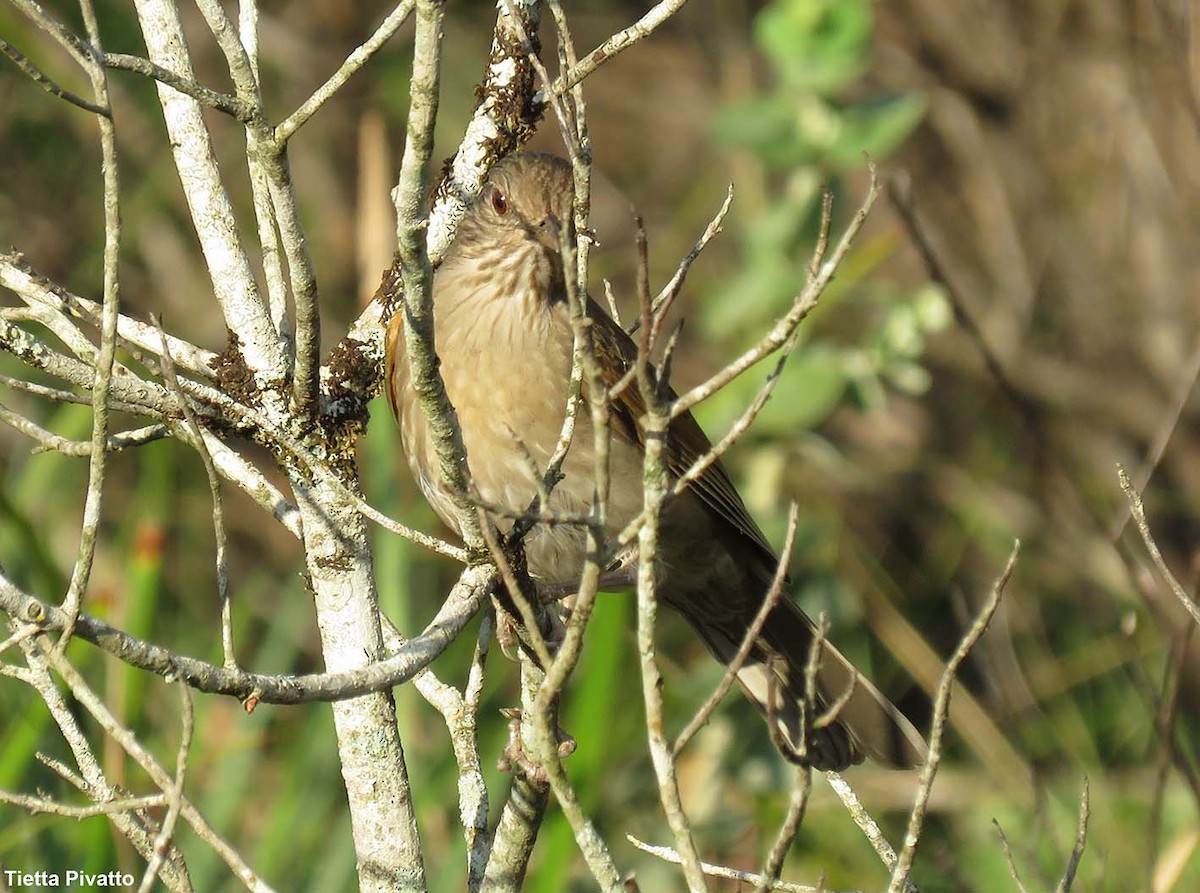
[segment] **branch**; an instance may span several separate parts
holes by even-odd
[[[467,205],[478,195],[492,163],[515,149],[531,136],[542,113],[542,104],[533,100],[533,71],[506,10],[500,9],[487,68],[478,92],[481,97],[446,176],[436,187],[427,235],[427,251],[431,263],[436,265],[451,242]],[[353,344],[358,362],[374,371],[382,359],[385,319],[400,291],[399,258],[385,274],[378,293],[351,327],[342,345]],[[536,34],[537,4],[522,2],[518,8],[528,32]],[[321,374],[333,385],[354,370],[335,370],[326,365]]]
[[[1090,815],[1090,783],[1085,775],[1080,800],[1076,839],[1063,876],[1055,889],[1055,893],[1069,893],[1073,884],[1078,866],[1086,846],[1088,827]]]
[[[341,66],[307,99],[291,114],[275,128],[275,140],[282,145],[302,126],[359,70],[383,47],[407,20],[415,5],[415,0],[401,0],[368,40],[352,52]]]
[[[58,646],[61,654],[70,639],[90,577],[95,555],[108,458],[109,394],[114,373],[117,322],[120,314],[119,263],[121,228],[118,167],[115,129],[111,117],[99,117],[103,186],[104,230],[103,266],[103,299],[100,346],[94,365],[92,392],[92,449],[80,537],[79,552],[63,603],[68,620]],[[98,60],[102,55],[99,28],[92,0],[83,0],[81,7],[92,49],[86,66],[98,105],[106,106],[110,104],[105,70]]]
[[[75,634],[128,664],[164,677],[179,676],[191,687],[205,693],[235,696],[251,711],[259,702],[286,704],[339,701],[389,689],[412,678],[445,651],[478,610],[494,582],[491,568],[467,568],[425,631],[407,642],[396,654],[378,662],[350,671],[300,675],[270,675],[230,669],[180,655],[132,636],[85,613],[79,614]],[[0,608],[20,623],[34,624],[42,631],[61,631],[67,619],[63,611],[22,591],[0,570]]]
[[[74,457],[89,457],[95,447],[91,441],[74,441],[55,434],[45,429],[28,419],[0,404],[0,420],[37,441],[39,445],[34,451],[55,451]],[[118,452],[128,448],[144,445],[169,435],[169,429],[160,423],[131,430],[109,435],[105,443],[105,449],[110,452]]]
[[[520,893],[549,799],[550,787],[548,781],[537,773],[529,772],[526,766],[514,761],[512,784],[494,836],[480,893]],[[528,659],[521,659],[521,719],[510,724],[510,747],[519,747],[527,752],[532,750],[533,713],[539,688],[545,675]]]
[[[787,576],[787,568],[794,544],[798,523],[798,505],[793,501],[790,506],[785,540],[771,585],[764,598],[764,602],[747,631],[733,659],[729,661],[719,684],[676,739],[672,749],[673,756],[677,758],[695,734],[707,723],[712,714],[736,681],[737,675],[752,651],[769,615],[780,598]]]
[[[412,386],[428,425],[441,474],[456,509],[459,531],[470,550],[481,551],[483,543],[477,515],[467,496],[471,479],[462,432],[439,370],[435,342],[432,285],[432,270],[425,233],[428,222],[428,163],[431,156],[440,85],[442,9],[441,0],[418,0],[411,94],[404,154],[397,186],[393,194],[397,212],[397,233],[404,291],[403,333]]]
[[[644,39],[683,7],[688,0],[662,0],[633,25],[613,35],[589,54],[569,71],[565,79],[561,77],[555,86],[555,92],[561,94],[578,84],[603,64],[636,43]]]
[[[1127,497],[1135,523],[1154,564],[1166,581],[1180,603],[1196,623],[1200,625],[1200,607],[1186,592],[1168,567],[1151,533],[1145,514],[1141,497],[1133,488],[1129,478],[1122,465],[1118,464],[1117,468],[1120,484]]]
[[[947,664],[937,690],[927,758],[921,772],[917,797],[912,810],[903,848],[894,867],[887,893],[898,893],[910,885],[909,876],[920,837],[931,789],[941,761],[943,738],[949,712],[950,698],[958,668],[986,630],[999,604],[1005,588],[1015,568],[1020,549],[1020,540],[1014,540],[1013,547],[1004,569],[994,583],[990,594],[973,624],[961,641]]]
[[[262,390],[267,390],[284,376],[287,366],[284,346],[271,321],[240,240],[239,232],[232,205],[223,183],[201,106],[195,99],[159,83],[158,92],[176,164],[213,287],[227,327],[239,336],[246,362]],[[195,79],[177,9],[169,0],[136,0],[138,18],[151,62],[189,78]]]
[[[98,805],[127,801],[127,796],[108,781],[91,745],[82,731],[76,703],[68,704],[66,695],[51,676],[49,664],[53,656],[53,644],[48,642],[42,648],[28,635],[19,642],[28,668],[23,678],[38,694],[58,727],[79,769],[78,775],[60,763],[38,755],[41,760]],[[149,860],[153,851],[153,823],[122,809],[105,813],[116,829],[127,838],[142,857]],[[182,857],[177,854],[162,874],[162,880],[170,890],[188,893],[193,890]]]
[[[112,119],[111,109],[106,106],[91,102],[60,86],[47,76],[22,53],[5,40],[0,39],[0,51],[10,58],[25,74],[47,92],[82,109]]]
[[[181,389],[164,331],[159,323],[159,329],[162,348],[162,363],[161,370],[165,380],[175,393],[193,444],[200,457],[205,470],[212,499],[212,514],[215,537],[216,571],[222,630],[222,643],[224,651],[224,664],[227,669],[237,669],[232,638],[231,606],[229,596],[226,532],[219,477],[210,451],[207,446],[195,415]]]
[[[695,387],[674,401],[671,408],[672,419],[678,417],[722,388],[749,368],[787,344],[801,322],[813,309],[844,259],[880,193],[880,184],[873,164],[870,168],[870,185],[866,196],[829,258],[818,265],[803,289],[795,298],[789,311],[779,319],[765,337],[707,381]]]
[[[761,877],[755,888],[754,893],[765,893],[772,889],[778,889],[779,875],[785,859],[803,823],[812,787],[812,768],[804,763],[796,768],[796,778],[789,801],[787,813],[764,866]],[[815,669],[815,659],[812,663]],[[809,676],[815,677],[815,672]]]
[[[70,662],[50,648],[40,648],[40,653],[64,681],[73,697],[97,722],[114,741],[141,766],[155,785],[170,797],[175,785],[175,780],[127,727],[121,725]],[[275,893],[246,863],[239,853],[215,831],[199,811],[187,799],[181,799],[180,813],[199,837],[212,847],[239,880],[253,893]]]
[[[0,252],[0,285],[12,291],[29,305],[39,304],[49,309],[100,325],[102,317],[102,306],[70,292],[33,270],[17,251]],[[176,364],[191,373],[212,380],[217,378],[216,368],[217,355],[168,334],[168,343]],[[154,353],[158,353],[160,342],[157,329],[152,325],[121,315],[118,320],[117,333],[126,347],[131,345]]]
[[[108,68],[133,72],[157,81],[194,99],[205,106],[228,115],[243,123],[249,122],[256,113],[255,108],[237,97],[216,91],[204,86],[192,78],[179,75],[142,57],[120,53],[104,53],[103,64]]]
[[[657,781],[659,797],[682,861],[683,872],[689,891],[699,893],[707,889],[688,819],[682,805],[673,752],[666,733],[662,708],[662,677],[658,667],[654,637],[656,626],[658,599],[656,572],[660,511],[670,489],[666,466],[665,449],[670,413],[661,384],[650,371],[651,309],[648,289],[641,288],[642,328],[636,363],[638,386],[647,409],[639,422],[644,450],[643,477],[643,512],[645,519],[638,536],[637,603],[638,610],[637,639],[647,727],[647,739]],[[645,254],[643,250],[639,276],[645,280]]]
[[[701,861],[701,867],[705,874],[714,877],[735,880],[741,883],[760,885],[766,883],[765,889],[785,893],[838,893],[829,890],[822,885],[817,887],[782,881],[773,881],[759,874],[733,869]],[[626,839],[637,848],[665,861],[678,865],[683,864],[679,854],[670,848],[657,846],[646,843],[627,833]]]

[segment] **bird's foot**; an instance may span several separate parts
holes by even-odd
[[[498,768],[503,772],[517,771],[537,784],[549,784],[545,767],[527,753],[522,733],[522,711],[518,708],[506,708],[501,710],[501,714],[509,719],[509,739],[498,762]],[[557,723],[554,729],[558,759],[563,759],[571,755],[577,748],[577,740]]]

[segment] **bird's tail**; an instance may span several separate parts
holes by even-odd
[[[807,734],[806,760],[816,769],[839,771],[868,757],[887,768],[915,768],[926,759],[926,743],[907,718],[832,645],[823,640],[816,676],[816,704],[805,719]],[[769,720],[772,715],[790,748],[799,753],[806,670],[817,635],[815,625],[786,595],[775,604],[736,679],[741,689]],[[724,664],[731,664],[755,618],[753,613],[716,615],[685,611],[684,616],[714,655]],[[817,720],[834,704],[840,704],[835,720],[816,729]]]

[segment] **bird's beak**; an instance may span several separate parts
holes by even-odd
[[[537,228],[536,233],[537,240],[555,254],[561,253],[562,223],[554,213],[548,213]]]

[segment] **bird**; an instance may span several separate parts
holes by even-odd
[[[473,483],[481,503],[504,507],[513,518],[526,509],[539,491],[534,466],[545,469],[558,440],[566,407],[573,356],[571,317],[559,239],[572,214],[572,169],[568,161],[552,154],[519,151],[494,164],[477,198],[470,203],[432,280],[434,342],[446,391],[457,415]],[[813,621],[785,593],[772,608],[735,679],[740,689],[780,731],[792,758],[820,770],[840,771],[867,758],[887,768],[913,768],[925,761],[926,743],[906,717],[830,643],[823,640],[815,681],[817,713],[841,702],[834,721],[817,728],[802,719],[806,668],[817,633]],[[683,617],[715,659],[731,663],[764,603],[779,561],[719,460],[662,505],[655,573],[657,597]],[[384,387],[414,479],[436,513],[461,536],[454,498],[442,475],[430,431],[414,391],[406,358],[402,309],[390,319],[385,337]],[[608,537],[614,536],[642,511],[644,448],[639,422],[646,405],[636,384],[622,389],[610,407]],[[523,541],[529,574],[539,583],[569,584],[579,579],[587,538],[580,526],[538,522]],[[579,411],[561,482],[549,493],[549,511],[584,515],[593,507],[594,443],[589,412]],[[637,362],[635,341],[594,300],[586,299],[593,349],[608,388]],[[689,411],[670,421],[663,449],[669,477],[677,478],[710,449],[710,441]]]

